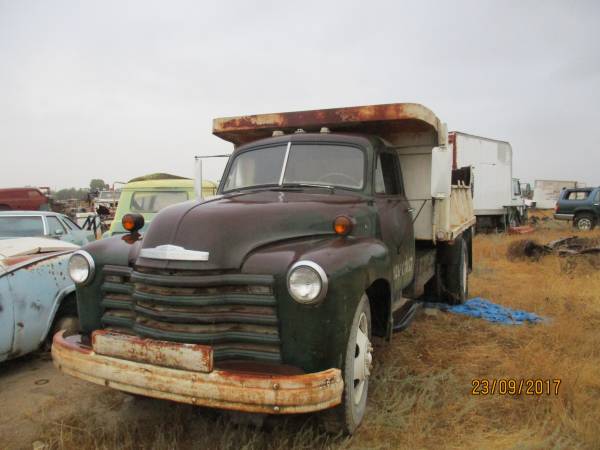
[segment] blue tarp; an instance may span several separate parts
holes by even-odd
[[[516,310],[493,303],[488,300],[480,298],[473,298],[460,305],[450,305],[439,303],[434,303],[428,302],[424,303],[423,307],[432,307],[458,314],[484,319],[491,322],[514,325],[515,324],[522,324],[525,322],[537,323],[545,320],[537,314],[519,310]]]

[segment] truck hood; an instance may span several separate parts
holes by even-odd
[[[146,257],[149,253],[141,251],[137,265],[162,269],[222,270],[240,269],[247,255],[256,248],[284,240],[313,236],[333,235],[332,223],[336,216],[343,214],[356,217],[365,215],[368,207],[364,198],[359,195],[345,192],[332,194],[323,190],[309,189],[307,191],[276,191],[266,190],[241,193],[219,197],[205,202],[187,202],[166,208],[155,217],[143,238],[142,249],[147,249],[170,245],[197,252],[209,252],[207,261],[191,260],[158,259]]]

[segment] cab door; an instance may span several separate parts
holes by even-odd
[[[415,249],[411,209],[404,192],[401,169],[397,155],[393,152],[381,151],[376,158],[374,184],[375,202],[380,222],[381,238],[388,247],[392,268],[393,299],[400,297],[402,289],[412,282],[414,273]]]

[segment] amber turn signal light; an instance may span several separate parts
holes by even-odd
[[[142,215],[134,213],[133,214],[125,214],[122,219],[122,224],[125,230],[129,231],[130,233],[134,233],[141,229],[144,225],[144,219]]]
[[[343,236],[349,235],[352,230],[353,226],[352,220],[348,217],[343,215],[335,218],[333,224],[333,228],[336,234]]]

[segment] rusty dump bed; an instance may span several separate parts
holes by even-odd
[[[441,126],[441,122],[431,110],[422,105],[413,103],[396,103],[388,104],[349,107],[253,115],[219,118],[213,120],[213,134],[238,146],[263,138],[270,137],[275,130],[282,131],[287,134],[291,133],[300,128],[308,132],[319,132],[322,127],[326,127],[333,132],[344,132],[376,135],[393,142],[393,136],[399,133],[433,131],[437,132]]]

